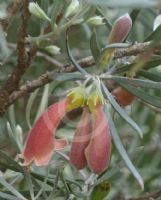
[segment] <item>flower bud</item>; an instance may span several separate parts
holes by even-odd
[[[89,96],[87,100],[87,104],[91,112],[92,111],[95,109],[97,105],[104,104],[104,98],[101,92],[99,91],[101,90],[96,89],[96,90],[92,92]]]
[[[70,102],[68,106],[68,111],[70,111],[84,105],[85,99],[85,92],[84,88],[80,86],[81,87],[77,87],[73,89],[72,90],[67,96],[68,101]]]
[[[106,24],[104,23],[103,22],[103,18],[102,17],[97,15],[98,16],[94,16],[90,18],[86,21],[88,24],[96,26]]]
[[[38,4],[34,2],[30,2],[29,5],[29,9],[30,13],[41,19],[49,21],[51,21],[51,20],[46,14],[39,6]]]
[[[60,54],[60,48],[54,45],[49,45],[51,46],[47,46],[45,49],[46,51],[53,55],[57,55]]]
[[[132,21],[128,13],[118,18],[115,22],[110,33],[108,41],[110,42],[108,43],[116,43],[124,41],[124,40],[127,36],[129,32],[131,29],[132,25]]]
[[[113,26],[108,39],[109,44],[113,43],[117,43],[121,42],[126,38],[128,34],[131,29],[132,25],[132,21],[129,15],[130,14],[125,14],[116,20]],[[100,60],[100,65],[103,69],[108,66],[108,65],[111,61],[113,58],[113,53],[114,49],[110,48],[107,49],[102,52],[102,54]]]
[[[91,137],[90,142],[85,151],[85,155],[87,160],[88,165],[93,172],[97,174],[99,174],[103,172],[108,166],[110,161],[111,151],[111,145],[112,147],[111,140],[111,136],[109,127],[108,122],[106,118],[105,114],[103,110],[103,106],[102,105],[98,105],[95,109],[92,114],[94,119],[92,136]]]
[[[91,123],[90,114],[88,108],[85,107],[79,123],[76,130],[72,143],[71,151],[70,156],[71,163],[79,170],[79,169],[83,169],[86,166],[87,162],[85,156],[85,149],[89,143],[91,130]]]
[[[134,95],[130,93],[126,90],[123,88],[119,86],[120,87],[116,87],[118,88],[114,89],[112,93],[118,103],[123,106],[126,106],[131,104],[135,97]]]
[[[77,0],[72,0],[66,11],[65,16],[66,17],[68,17],[76,13],[78,9],[79,5],[79,1]]]

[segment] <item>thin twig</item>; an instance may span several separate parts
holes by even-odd
[[[141,197],[135,198],[131,198],[126,200],[154,200],[159,198],[160,196],[161,198],[161,190],[158,191],[154,192],[153,192]]]
[[[137,99],[139,102],[145,106],[146,106],[156,113],[161,114],[161,109],[159,108],[157,108],[145,102],[140,99]]]

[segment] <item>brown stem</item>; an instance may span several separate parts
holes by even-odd
[[[17,64],[16,68],[13,70],[11,74],[6,81],[4,85],[0,90],[0,116],[4,114],[7,108],[7,106],[9,101],[9,97],[11,93],[19,88],[19,83],[23,74],[24,74],[27,68],[28,68],[31,61],[31,57],[34,55],[30,56],[30,54],[28,57],[25,47],[26,47],[25,42],[25,38],[27,35],[27,26],[29,17],[28,4],[28,0],[23,0],[22,2],[23,4],[21,20],[22,21],[21,24],[18,37],[17,46],[17,53],[18,57]]]

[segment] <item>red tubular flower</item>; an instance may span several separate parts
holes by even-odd
[[[52,105],[42,114],[33,127],[27,139],[27,141],[24,149],[20,157],[24,159],[24,165],[29,165],[33,160],[37,166],[46,165],[47,165],[52,156],[54,150],[58,150],[62,149],[67,145],[67,141],[64,139],[55,139],[54,136],[56,130],[59,124],[61,119],[63,118],[66,113],[68,104],[68,100],[63,100],[59,102]]]
[[[88,165],[93,172],[97,174],[99,174],[105,170],[108,167],[110,159],[111,151],[111,136],[107,120],[105,114],[103,110],[103,106],[102,104],[98,104],[92,112],[94,119],[92,136],[91,137],[90,142],[88,146],[85,151],[85,153]]]
[[[64,139],[55,139],[54,136],[57,128],[61,120],[65,115],[68,111],[72,110],[79,107],[83,104],[84,104],[84,91],[82,87],[78,87],[74,89],[68,95],[66,99],[52,105],[42,114],[33,127],[27,139],[27,141],[24,149],[20,156],[20,157],[24,159],[24,165],[29,165],[33,160],[37,166],[46,165],[48,164],[52,156],[54,150],[58,150],[62,149],[67,145],[67,141]]]
[[[70,158],[71,163],[79,170],[83,168],[87,165],[87,162],[85,156],[85,149],[89,143],[91,130],[91,126],[90,115],[89,111],[87,107],[85,107],[79,123],[76,130],[73,140],[71,149]]]

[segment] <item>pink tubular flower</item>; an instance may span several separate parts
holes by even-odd
[[[111,136],[107,120],[105,114],[103,110],[103,106],[102,104],[98,104],[92,113],[94,118],[93,129],[92,135],[90,141],[90,142],[85,150],[85,154],[87,161],[88,165],[93,172],[97,174],[99,174],[105,170],[108,167],[110,159],[111,153]]]
[[[49,162],[51,158],[54,151],[54,150],[58,150],[62,149],[67,145],[67,141],[64,139],[55,139],[54,136],[57,128],[60,122],[67,112],[79,107],[83,104],[84,104],[84,92],[83,88],[79,87],[73,89],[68,95],[66,99],[52,105],[42,114],[33,127],[27,139],[27,141],[25,147],[23,151],[20,155],[20,157],[24,159],[24,165],[29,165],[33,160],[37,166],[47,165]]]
[[[54,150],[58,150],[62,149],[67,145],[67,141],[64,139],[55,139],[54,136],[56,130],[59,124],[61,119],[63,118],[66,113],[68,104],[68,100],[63,100],[59,102],[52,105],[42,114],[33,127],[27,139],[27,141],[24,149],[20,157],[24,159],[24,165],[29,165],[33,160],[37,166],[46,165],[47,165],[52,156]]]
[[[90,116],[89,109],[86,107],[85,107],[79,123],[76,130],[73,140],[71,149],[70,158],[71,163],[79,170],[83,168],[87,165],[87,163],[84,152],[85,150],[85,149],[89,143],[91,130],[91,125]]]

